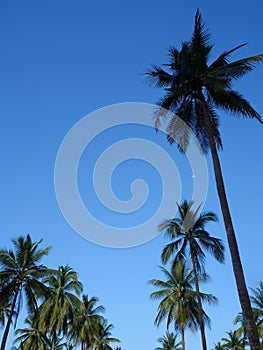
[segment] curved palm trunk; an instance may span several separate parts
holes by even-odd
[[[193,269],[195,282],[196,291],[198,306],[199,317],[199,321],[201,336],[203,350],[207,350],[207,347],[205,333],[204,321],[203,314],[202,303],[200,293],[198,277],[197,273],[196,264],[194,256],[192,249],[190,249],[191,258],[192,262]]]
[[[19,285],[15,292],[14,298],[11,307],[10,314],[8,318],[7,325],[6,325],[2,340],[1,347],[0,349],[3,350],[4,350],[6,345],[7,339],[9,332],[12,321],[12,318],[13,316],[16,303],[19,292]]]
[[[202,92],[200,95],[204,115],[204,119],[207,130],[215,175],[217,189],[226,232],[231,256],[232,264],[240,302],[245,321],[245,326],[250,345],[251,350],[260,350],[260,344],[257,330],[246,285],[244,274],[239,252],[231,216],[225,190],[224,181],[219,158],[210,122],[207,111],[205,100]]]

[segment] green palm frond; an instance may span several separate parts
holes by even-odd
[[[248,44],[241,44],[232,49],[222,53],[209,67],[210,71],[211,70],[224,66],[228,64],[229,60],[228,56],[234,52],[242,47],[246,46]]]
[[[261,310],[263,315],[263,282],[261,281],[259,281],[259,283],[258,287],[254,289],[252,288],[250,288],[252,295],[250,297],[251,301],[255,306]]]
[[[241,94],[236,91],[232,90],[225,90],[218,93],[214,94],[210,90],[210,96],[211,96],[213,100],[215,105],[220,108],[235,114],[236,116],[240,115],[244,117],[254,118],[256,119],[261,123],[262,123],[262,119],[258,112],[255,111],[255,110],[250,104]]]
[[[255,64],[259,63],[263,61],[263,54],[253,56],[242,59],[226,64],[221,65],[216,68],[211,69],[211,65],[210,67],[206,73],[206,76],[216,78],[218,79],[225,78],[229,80],[234,80],[238,79],[242,77],[246,74],[250,72],[255,68]]]
[[[146,81],[151,85],[156,86],[154,87],[161,88],[166,87],[170,85],[172,81],[172,76],[160,67],[156,66],[157,65],[152,65],[152,68],[149,70],[145,72],[145,74],[147,77]]]

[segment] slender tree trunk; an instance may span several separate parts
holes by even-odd
[[[203,94],[201,92],[201,98],[204,115],[204,119],[207,130],[212,158],[214,168],[217,190],[220,202],[221,209],[223,216],[226,233],[231,256],[232,264],[233,269],[240,302],[245,322],[245,327],[249,341],[251,350],[260,350],[260,344],[256,325],[254,319],[248,292],[246,285],[245,279],[236,238],[232,221],[229,207],[226,195],[222,171],[218,154],[210,122],[207,111],[206,104]]]
[[[184,328],[181,329],[182,337],[182,350],[185,350],[185,335]]]
[[[190,247],[190,251],[193,269],[194,275],[195,283],[197,298],[198,305],[199,319],[200,330],[202,343],[203,350],[207,350],[207,347],[205,334],[204,319],[203,314],[202,303],[200,294],[198,277],[197,272],[195,258],[192,250]]]
[[[14,298],[12,302],[10,314],[7,321],[7,325],[6,325],[2,340],[1,346],[1,350],[5,350],[6,343],[12,321],[12,319],[14,312],[17,299],[19,291],[19,286],[18,286],[15,292]]]
[[[7,322],[4,333],[2,340],[1,346],[1,350],[5,350],[6,343],[9,332],[11,326],[12,320],[13,315],[15,310],[16,302],[18,296],[19,290],[19,286],[18,286],[15,292],[14,298],[12,303],[9,318],[8,316]]]

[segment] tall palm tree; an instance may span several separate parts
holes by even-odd
[[[248,343],[245,338],[245,337],[239,335],[237,331],[233,331],[231,330],[228,332],[226,332],[228,336],[228,338],[226,337],[222,338],[224,348],[226,349],[237,350],[245,350],[245,349],[248,344]]]
[[[174,325],[174,329],[182,334],[182,349],[185,350],[185,330],[188,328],[194,331],[198,329],[199,323],[199,315],[198,304],[196,300],[196,292],[193,290],[194,280],[193,272],[187,268],[186,263],[180,260],[171,266],[171,271],[169,271],[163,267],[159,267],[165,276],[165,280],[153,279],[148,282],[158,288],[160,289],[150,294],[151,299],[156,300],[160,300],[160,303],[158,307],[157,315],[155,319],[155,323],[158,327],[162,321],[166,320],[167,330],[173,321]],[[210,294],[200,293],[201,299],[207,302],[211,303],[216,301],[216,298]],[[204,322],[210,324],[210,319],[202,309]]]
[[[5,300],[5,302],[10,303],[10,310],[3,335],[1,346],[1,350],[5,350],[6,343],[13,317],[18,316],[22,299],[23,291],[27,304],[27,306],[31,311],[37,307],[37,295],[43,294],[45,287],[41,280],[48,271],[44,266],[39,264],[40,260],[46,255],[48,254],[50,248],[39,249],[39,246],[42,240],[33,243],[29,234],[25,237],[20,236],[15,240],[11,240],[14,246],[14,250],[4,249],[0,250],[0,281],[1,285],[0,292],[0,300]]]
[[[158,66],[154,66],[146,72],[149,81],[157,87],[165,89],[165,95],[159,103],[160,108],[156,115],[156,129],[160,126],[163,117],[170,117],[167,129],[169,142],[173,143],[176,138],[180,137],[181,150],[185,151],[189,141],[190,135],[178,120],[183,120],[195,133],[205,153],[210,148],[213,162],[216,184],[225,226],[240,303],[246,320],[246,327],[250,344],[252,350],[259,350],[260,346],[256,326],[254,320],[242,266],[238,247],[228,203],[218,151],[223,146],[219,130],[219,122],[216,109],[219,109],[257,120],[262,123],[261,117],[244,97],[232,88],[232,82],[244,76],[254,68],[254,64],[263,60],[263,54],[228,63],[230,54],[245,45],[244,44],[222,53],[212,64],[208,62],[212,47],[209,43],[210,36],[202,20],[200,12],[196,11],[194,30],[190,41],[184,42],[180,51],[173,47],[169,48],[170,61],[165,65],[167,69]],[[168,110],[178,115],[180,119],[166,111]]]
[[[72,340],[74,339],[74,342],[76,345],[81,344],[81,350],[88,349],[94,342],[94,337],[98,328],[100,323],[103,322],[103,318],[100,314],[105,312],[105,308],[101,305],[96,305],[99,299],[97,297],[93,297],[89,298],[88,295],[83,295],[82,298],[83,307],[79,310],[79,314],[76,315],[74,322],[70,328],[69,333]]]
[[[45,298],[39,308],[40,320],[40,326],[46,330],[49,334],[51,339],[51,350],[55,350],[55,345],[60,335],[67,335],[68,326],[68,322],[74,323],[75,315],[82,309],[82,305],[81,301],[78,297],[82,291],[82,284],[78,279],[78,275],[71,267],[67,266],[60,266],[59,269],[51,274],[43,281],[47,286],[49,290],[49,294]]]
[[[204,324],[202,312],[202,306],[199,288],[199,276],[204,270],[205,254],[204,250],[208,252],[220,262],[224,262],[224,247],[222,241],[219,239],[211,236],[205,229],[206,224],[217,221],[216,215],[212,212],[204,212],[199,215],[199,210],[192,210],[193,202],[187,202],[186,200],[180,205],[178,205],[179,216],[165,221],[159,225],[159,230],[164,232],[172,242],[166,245],[162,252],[162,261],[165,265],[173,256],[175,262],[190,256],[193,270],[199,311],[199,320],[203,350],[207,349]]]
[[[25,350],[49,350],[51,345],[45,333],[39,326],[38,322],[33,318],[28,318],[24,321],[28,326],[29,327],[18,329],[14,332],[17,336],[14,341],[14,343],[20,343],[20,349],[21,347]]]
[[[107,320],[103,319],[99,324],[97,328],[96,329],[95,340],[93,349],[96,350],[113,350],[112,346],[111,348],[111,343],[120,343],[120,340],[116,338],[112,337],[112,333],[111,332],[113,328],[114,328],[112,324],[107,324]]]
[[[172,332],[171,333],[167,331],[166,334],[159,338],[158,337],[158,342],[162,345],[154,349],[157,350],[181,350],[182,348],[181,346],[182,344],[180,340],[178,343],[177,338],[177,334]]]

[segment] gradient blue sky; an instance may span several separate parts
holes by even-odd
[[[152,349],[157,346],[157,338],[163,334],[165,328],[156,329],[153,324],[157,303],[149,300],[149,295],[153,289],[146,284],[147,280],[160,276],[157,267],[160,263],[160,253],[165,242],[161,236],[139,247],[118,250],[97,246],[80,237],[68,226],[57,205],[53,184],[55,159],[60,143],[70,128],[85,115],[97,109],[111,104],[125,102],[140,102],[155,103],[163,92],[147,87],[141,74],[153,63],[160,64],[167,60],[166,49],[171,45],[180,46],[182,40],[188,40],[192,32],[195,10],[199,8],[212,34],[215,56],[222,51],[243,43],[248,43],[234,58],[262,53],[262,2],[253,0],[248,3],[237,1],[147,1],[82,1],[57,0],[35,1],[24,0],[20,1],[4,1],[0,2],[1,63],[0,67],[1,159],[1,247],[10,246],[10,239],[30,232],[34,240],[44,239],[43,246],[52,246],[51,254],[42,262],[52,267],[68,264],[78,271],[86,293],[98,296],[106,309],[106,317],[115,326],[113,334],[122,341],[121,345],[125,350]],[[259,280],[263,280],[260,259],[262,252],[262,236],[261,227],[263,190],[262,185],[263,167],[262,163],[263,129],[257,122],[239,119],[222,113],[221,129],[224,145],[221,156],[227,189],[248,286],[256,288]],[[206,309],[212,320],[212,330],[207,333],[209,348],[224,336],[226,331],[234,328],[233,320],[239,310],[235,285],[227,248],[225,265],[219,265],[207,258],[207,269],[213,281],[204,288],[218,297],[219,305]],[[262,93],[263,66],[261,66],[235,86],[252,102],[259,113],[263,114]],[[217,212],[220,222],[209,227],[214,234],[226,241],[212,171],[210,171],[209,190],[205,208]],[[131,172],[130,168],[116,171],[117,194],[122,198],[129,196],[130,183],[126,175]],[[131,167],[137,171],[135,177],[146,176],[150,190],[159,198],[158,175],[148,175],[147,165],[141,164]],[[195,336],[187,333],[187,349],[200,347],[199,333]],[[180,170],[185,168],[183,157],[174,149],[168,148]],[[184,195],[190,193],[192,179],[181,170],[181,176],[185,183]],[[166,147],[161,137],[152,134],[152,139]],[[207,162],[211,170],[210,156]],[[123,138],[121,129],[119,139]],[[86,189],[82,188],[84,198]],[[88,172],[88,166],[82,168]]]

